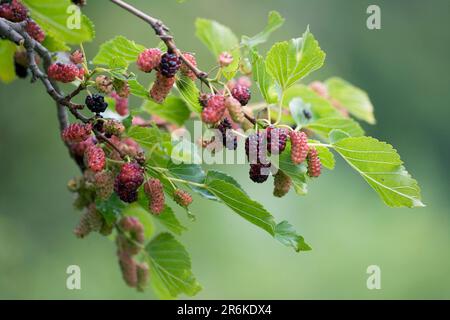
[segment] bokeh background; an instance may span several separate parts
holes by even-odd
[[[287,20],[285,26],[274,34],[273,41],[300,36],[308,24],[327,55],[326,65],[308,80],[338,75],[367,90],[376,108],[377,126],[365,126],[369,134],[390,142],[398,149],[409,170],[421,184],[426,209],[388,209],[361,178],[340,160],[334,172],[327,171],[322,178],[311,184],[309,196],[301,198],[292,193],[282,200],[273,198],[271,183],[258,187],[248,180],[246,166],[222,168],[237,178],[252,197],[263,203],[279,220],[288,219],[314,248],[310,253],[297,254],[283,246],[223,206],[196,197],[192,209],[197,215],[197,222],[189,222],[181,210],[178,215],[190,229],[180,238],[192,255],[193,269],[204,288],[196,298],[215,299],[263,298],[272,299],[386,299],[450,298],[449,132],[450,68],[450,2],[446,0],[423,1],[303,0],[189,0],[181,4],[174,0],[129,1],[163,20],[171,27],[180,48],[196,52],[202,68],[206,69],[213,64],[213,59],[194,35],[194,21],[197,16],[215,19],[229,26],[238,34],[254,35],[265,25],[267,12],[277,9]],[[126,287],[121,278],[112,241],[96,235],[78,241],[71,233],[79,214],[72,207],[72,196],[65,188],[66,182],[78,173],[59,138],[54,105],[41,86],[18,81],[8,86],[0,85],[0,298],[99,299],[114,298],[147,299],[155,298],[151,291],[141,295]],[[104,0],[89,1],[84,11],[96,22],[97,40],[85,47],[92,58],[101,43],[119,34],[149,46],[155,46],[157,41],[145,24]],[[82,290],[69,291],[65,288],[66,266],[78,264],[82,271]],[[366,28],[366,9],[369,4],[379,4],[382,11],[382,30],[370,31]],[[382,269],[382,290],[366,289],[366,268],[374,263]]]

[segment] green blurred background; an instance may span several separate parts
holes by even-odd
[[[300,36],[308,24],[327,55],[326,65],[309,80],[338,75],[367,90],[375,106],[378,124],[372,127],[364,125],[369,134],[390,142],[398,149],[409,170],[420,183],[426,208],[412,210],[387,208],[365,182],[340,160],[334,173],[327,171],[322,178],[311,184],[309,196],[301,198],[292,193],[282,200],[273,198],[271,183],[257,187],[248,180],[246,166],[222,168],[239,179],[251,196],[264,204],[279,220],[288,219],[314,248],[312,252],[297,254],[283,246],[223,206],[196,197],[192,207],[197,216],[197,222],[189,222],[182,211],[177,211],[190,230],[180,238],[191,253],[194,271],[204,288],[196,298],[218,299],[309,299],[450,298],[449,145],[449,108],[450,2],[446,0],[423,1],[249,0],[189,0],[181,4],[173,0],[129,1],[135,5],[162,19],[171,27],[180,48],[196,52],[202,68],[208,69],[214,60],[194,35],[194,21],[197,16],[215,19],[231,27],[238,34],[254,35],[264,26],[268,10],[278,10],[287,20],[285,26],[272,37],[273,42]],[[72,196],[65,188],[66,182],[78,173],[59,138],[54,105],[39,84],[18,81],[8,86],[0,85],[0,163],[2,175],[0,181],[0,298],[100,299],[109,298],[154,298],[151,291],[141,295],[126,287],[121,279],[113,243],[95,234],[84,240],[78,240],[71,234],[79,215],[72,207]],[[97,40],[86,46],[91,58],[100,44],[120,33],[148,46],[155,46],[157,41],[146,25],[104,0],[89,1],[84,11],[96,22]],[[379,4],[382,11],[382,30],[370,31],[366,28],[366,9],[369,4]],[[82,290],[68,291],[65,286],[67,265],[78,264],[82,271]],[[366,289],[366,268],[371,264],[380,265],[382,273],[382,290]]]

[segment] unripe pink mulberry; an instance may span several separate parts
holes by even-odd
[[[119,222],[119,226],[121,227],[122,231],[126,233],[130,238],[122,237],[118,243],[119,247],[123,250],[128,252],[132,255],[135,255],[139,253],[142,245],[144,244],[145,238],[144,232],[144,228],[141,222],[136,218],[131,216],[127,216],[122,218]]]
[[[84,54],[79,50],[77,50],[73,52],[70,57],[71,62],[75,64],[82,64],[84,61]]]
[[[31,20],[30,19],[27,23],[26,27],[26,31],[32,38],[41,43],[43,42],[46,36],[44,31],[43,30],[38,24]]]
[[[203,109],[202,114],[202,118],[203,122],[210,124],[216,123],[221,120],[224,115],[226,108],[225,103],[225,99],[223,95],[216,94],[209,98],[209,99],[205,108]]]
[[[105,154],[103,150],[100,146],[96,145],[95,145],[88,147],[85,154],[85,162],[88,167],[94,172],[98,172],[102,171],[105,167],[106,162],[106,158]]]
[[[105,135],[109,137],[113,135],[119,137],[125,132],[125,126],[120,122],[116,120],[110,119],[107,120],[103,122],[103,130],[105,133]]]
[[[183,190],[179,189],[178,189],[174,191],[174,201],[178,204],[183,207],[188,207],[192,202],[192,196],[187,192]]]
[[[106,94],[110,94],[113,90],[113,83],[110,78],[104,75],[100,75],[95,79],[96,87],[98,90]]]
[[[65,83],[69,83],[74,81],[80,74],[80,69],[74,64],[53,63],[55,64],[50,65],[48,69],[48,77],[54,80],[59,81]]]
[[[84,157],[85,152],[87,149],[89,147],[95,144],[96,144],[96,139],[92,136],[88,136],[90,137],[85,140],[77,143],[71,143],[70,145],[70,149],[72,153],[72,154],[78,157]]]
[[[114,190],[114,176],[111,171],[107,171],[105,170],[95,174],[94,179],[94,185],[96,190],[96,194],[101,200],[105,200],[109,199],[112,194]]]
[[[321,173],[321,162],[316,149],[312,147],[309,151],[307,158],[308,167],[308,171],[307,172],[310,177],[319,177]]]
[[[175,77],[168,77],[164,76],[161,72],[158,72],[156,78],[156,79],[151,89],[150,94],[150,95],[154,101],[158,103],[162,103],[169,94],[176,80]]]
[[[232,55],[228,52],[222,52],[219,56],[218,61],[220,66],[222,67],[226,67],[230,65],[233,61],[234,60]]]
[[[126,284],[131,287],[136,287],[138,282],[137,270],[137,266],[136,263],[128,252],[124,251],[118,251],[118,253],[119,265],[121,270],[122,276]]]
[[[28,16],[28,11],[26,7],[18,0],[13,0],[9,1],[2,1],[0,5],[0,17],[8,20],[14,22],[20,22],[25,20]]]
[[[149,48],[151,49],[147,49],[141,53],[138,57],[137,62],[136,62],[139,69],[144,72],[150,72],[154,69],[158,67],[161,61],[161,57],[162,53],[158,48]]]
[[[92,130],[92,125],[90,124],[85,124],[73,123],[63,130],[62,135],[63,140],[69,143],[76,143],[81,142],[87,139],[91,136]]]
[[[241,105],[238,100],[230,96],[225,99],[225,105],[228,110],[232,120],[238,123],[243,123],[246,119]]]
[[[144,291],[148,283],[149,275],[149,267],[147,263],[143,262],[144,263],[138,263],[137,266],[137,287],[138,291]]]
[[[125,116],[129,113],[128,104],[129,106],[129,101],[127,98],[123,98],[119,96],[116,92],[112,92],[110,96],[115,100],[115,108],[117,113],[121,116]]]
[[[274,188],[273,195],[276,197],[282,197],[288,193],[292,184],[292,182],[291,178],[282,171],[278,170],[277,174],[274,175]]]
[[[291,144],[291,159],[293,163],[297,165],[298,164],[302,163],[306,158],[307,157],[309,148],[307,143],[308,139],[306,134],[303,132],[296,131],[292,131],[290,132]]]
[[[196,80],[197,77],[196,76],[193,70],[191,70],[183,61],[180,68],[180,70],[182,73],[184,75],[192,79],[192,80]],[[196,59],[194,55],[190,53],[184,53],[183,55],[185,59],[189,61],[195,68],[197,65]]]
[[[149,205],[149,210],[154,214],[158,215],[164,210],[165,198],[162,184],[160,180],[152,178],[147,181],[144,185],[144,189],[145,193],[150,200]]]

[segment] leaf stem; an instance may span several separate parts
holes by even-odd
[[[194,186],[202,188],[206,188],[207,186],[206,184],[202,184],[186,180],[182,179],[175,178],[169,177],[166,178],[171,181],[176,182],[182,183]]]

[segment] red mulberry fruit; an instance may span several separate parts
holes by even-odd
[[[174,191],[174,201],[178,204],[183,207],[187,207],[191,204],[193,200],[191,195],[187,192],[183,190],[179,189],[178,189]]]
[[[220,66],[222,67],[226,67],[232,64],[233,60],[234,60],[232,55],[228,52],[222,52],[219,56],[218,61]]]
[[[14,22],[20,22],[25,20],[28,16],[28,11],[27,9],[20,1],[16,0],[12,0],[10,1],[2,1],[0,5],[0,17],[8,20]]]
[[[99,113],[103,113],[107,108],[109,104],[105,102],[104,96],[98,94],[94,94],[92,95],[88,95],[85,100],[85,102],[88,108],[91,112],[99,114]]]
[[[70,57],[71,62],[75,64],[82,64],[84,61],[84,54],[79,50],[77,50],[73,52]]]
[[[246,106],[251,98],[251,93],[249,88],[245,86],[238,84],[237,83],[231,91],[232,96],[240,102],[242,106]]]
[[[183,61],[180,68],[180,70],[182,73],[184,75],[192,79],[192,80],[196,80],[197,77],[196,76],[193,70],[191,70]],[[190,53],[184,53],[183,55],[185,59],[191,63],[195,68],[197,65],[196,59],[194,55]]]
[[[74,143],[81,142],[89,138],[92,132],[92,125],[90,124],[85,124],[73,123],[75,124],[70,124],[67,128],[63,130],[62,135],[63,140],[69,143]]]
[[[149,267],[147,263],[143,262],[144,263],[138,263],[137,266],[137,287],[138,291],[144,291],[148,283],[149,275]]]
[[[53,63],[48,69],[48,75],[51,79],[59,81],[63,83],[69,83],[74,81],[79,75],[80,69],[74,64]]]
[[[26,27],[26,31],[32,38],[41,43],[44,41],[46,35],[42,28],[36,23],[35,22],[30,20],[29,22],[28,20]]]
[[[225,104],[233,121],[237,122],[238,123],[243,123],[246,119],[241,105],[239,101],[232,97],[227,97],[225,100]]]
[[[292,182],[291,178],[282,171],[278,170],[277,174],[274,175],[274,188],[273,195],[276,197],[282,197],[288,193],[292,184]]]
[[[110,94],[113,90],[113,84],[111,80],[106,76],[104,75],[100,75],[95,79],[96,87],[98,90],[106,94]]]
[[[319,177],[321,173],[321,162],[316,149],[314,148],[310,148],[307,158],[308,168],[307,172],[310,177]]]
[[[179,57],[176,53],[172,53],[166,52],[166,53],[162,55],[160,64],[159,68],[162,75],[168,78],[171,78],[175,76],[181,65],[181,61]]]
[[[85,160],[86,164],[91,170],[95,172],[99,172],[103,170],[105,167],[106,161],[106,157],[104,152],[102,148],[96,145],[94,145],[87,148],[85,155]]]
[[[307,143],[308,139],[306,134],[304,132],[292,131],[290,132],[291,144],[291,159],[293,163],[297,165],[298,164],[302,163],[306,158],[308,154],[308,150],[309,148]]]
[[[216,123],[220,121],[222,118],[225,112],[226,108],[225,103],[225,99],[223,95],[213,95],[213,96],[209,98],[206,107],[203,109],[202,114],[202,118],[203,122],[210,124]]]
[[[286,129],[280,128],[275,128],[271,126],[266,129],[267,137],[267,148],[268,152],[276,155],[280,154],[285,150],[287,142],[288,136],[288,132]]]
[[[255,163],[257,164],[250,164],[250,168],[249,175],[251,180],[256,183],[264,183],[268,178],[270,169],[269,168],[270,164],[269,166],[259,163]]]
[[[224,118],[220,123],[217,128],[220,132],[223,146],[230,150],[236,150],[237,148],[237,138],[235,134],[234,134],[232,130],[232,126],[228,118]]]
[[[144,72],[148,73],[159,66],[161,62],[161,55],[162,55],[161,51],[157,48],[149,48],[151,49],[147,49],[141,53],[138,57],[137,62],[136,62],[139,69]]]
[[[149,179],[144,185],[144,190],[146,194],[150,201],[149,206],[150,211],[154,214],[159,215],[164,209],[165,197],[164,195],[163,186],[160,180],[156,179]]]
[[[114,177],[111,171],[102,171],[97,173],[96,172],[94,179],[94,183],[96,190],[96,194],[101,200],[105,200],[109,199],[112,194],[114,190]]]
[[[128,104],[129,106],[129,101],[127,98],[123,98],[119,96],[116,92],[112,92],[110,96],[115,100],[115,108],[117,113],[121,116],[125,116],[129,113]]]
[[[142,168],[139,164],[132,162],[134,163],[128,163],[123,165],[120,172],[115,180],[114,190],[122,201],[129,203],[131,203],[137,200],[137,191],[139,187],[144,181],[144,172]]]
[[[162,103],[165,99],[167,97],[176,81],[175,77],[166,77],[162,72],[158,72],[156,78],[156,79],[151,89],[150,94],[153,99],[154,100],[158,103]]]

